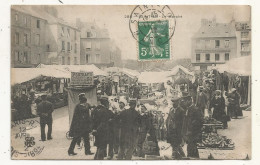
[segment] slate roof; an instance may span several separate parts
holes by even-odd
[[[235,31],[235,27],[233,27],[231,23],[217,23],[213,24],[208,24],[201,26],[199,30],[193,37],[194,38],[203,38],[220,37],[234,37],[236,36]]]

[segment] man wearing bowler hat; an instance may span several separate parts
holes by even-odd
[[[183,157],[185,157],[181,144],[182,144],[182,136],[181,134],[183,122],[184,113],[184,109],[179,106],[179,102],[180,98],[178,97],[174,97],[171,99],[172,103],[172,107],[166,120],[167,134],[167,142],[171,144],[172,148],[172,155],[173,159],[180,159]]]
[[[129,160],[131,160],[137,141],[138,132],[140,121],[140,117],[139,113],[135,110],[136,106],[136,100],[130,100],[129,103],[130,108],[125,110],[121,112],[119,117],[120,119],[120,124],[121,128],[120,129],[121,131],[120,136],[120,140],[119,145],[120,143],[118,158],[120,160],[124,159]]]
[[[53,106],[51,102],[47,101],[47,94],[44,94],[41,96],[42,102],[41,101],[37,107],[38,113],[38,114],[40,117],[41,136],[41,140],[44,141],[46,141],[45,126],[48,125],[47,141],[52,139],[51,133],[52,135],[52,125],[53,121],[52,117],[52,113],[54,110]]]
[[[197,147],[197,143],[200,142],[201,142],[202,134],[201,130],[203,125],[203,116],[201,110],[194,106],[193,101],[192,103],[192,98],[189,94],[185,94],[182,99],[186,102],[186,112],[184,116],[183,128],[182,129],[182,134],[187,144],[187,156],[193,158],[198,159],[199,157],[199,153]]]
[[[87,155],[91,155],[94,153],[91,153],[90,149],[89,134],[91,131],[91,119],[89,113],[90,109],[90,105],[87,102],[87,98],[85,97],[85,93],[82,93],[78,95],[80,103],[76,105],[70,128],[69,135],[74,138],[73,139],[71,143],[69,148],[68,153],[70,156],[75,155],[77,154],[75,152],[74,154],[74,149],[77,142],[81,142],[80,141],[82,137],[84,139],[85,153]]]
[[[106,155],[107,143],[108,145],[109,139],[109,120],[111,120],[111,118],[109,110],[109,102],[107,97],[101,97],[100,100],[100,105],[97,106],[93,112],[93,131],[92,133],[95,137],[95,144],[94,144],[97,148],[97,150],[94,159],[97,160],[103,160]]]

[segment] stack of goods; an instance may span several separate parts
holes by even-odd
[[[204,124],[202,125],[206,126],[210,126],[208,127],[214,126],[214,129],[223,128],[223,123],[219,121],[216,120],[216,119],[208,117],[205,117],[203,122]]]
[[[216,120],[216,119],[208,117],[205,117],[203,123],[206,124],[214,124],[219,125],[217,124],[221,125],[223,123],[221,122]]]
[[[210,133],[206,134],[203,134],[202,137],[202,143],[199,143],[198,146],[200,148],[208,148],[225,149],[234,149],[234,144],[231,139],[227,139],[225,136],[221,136],[216,133]]]

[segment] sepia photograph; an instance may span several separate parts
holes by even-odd
[[[252,98],[251,57],[251,7],[247,5],[62,5],[10,5],[10,70],[11,74],[10,91],[11,102],[10,151],[12,160],[201,160],[252,160],[252,116],[251,112]]]

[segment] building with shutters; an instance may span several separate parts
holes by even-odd
[[[101,28],[94,22],[83,22],[79,19],[77,19],[76,22],[77,28],[78,26],[81,32],[80,35],[80,63],[81,65],[88,64],[94,64],[100,67],[113,66],[118,66],[122,65],[121,56],[121,51],[111,39],[109,36],[108,30],[105,28]]]
[[[246,56],[251,55],[251,23],[249,22],[236,22],[235,24],[237,40],[237,52],[238,52],[240,56]]]
[[[51,14],[50,10],[54,12],[51,13],[56,13],[55,8],[38,6],[12,6],[11,9],[11,67],[34,67],[41,63],[44,64],[74,65],[78,65],[80,60],[80,33],[79,29],[72,25],[57,17],[57,14]]]
[[[218,64],[223,64],[233,58],[239,57],[237,50],[237,40],[235,24],[234,19],[229,23],[220,23],[216,22],[216,18],[211,19],[213,20],[203,19],[201,21],[201,26],[198,32],[192,37],[191,60],[192,64],[195,68],[195,70],[205,70],[209,69],[213,66],[220,65]]]
[[[21,6],[12,6],[11,9],[11,67],[32,67],[41,62],[45,63],[46,59],[45,54],[45,41],[47,20],[42,16],[38,13],[30,8],[25,8]]]

